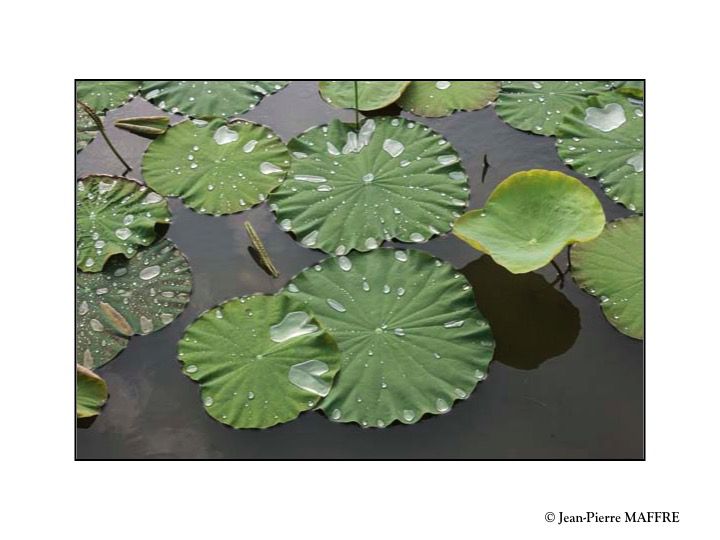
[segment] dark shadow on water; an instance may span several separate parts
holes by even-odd
[[[517,369],[530,370],[538,368],[544,361],[559,355],[571,348],[579,334],[580,326],[579,310],[564,295],[537,273],[513,274],[496,263],[488,256],[484,256],[466,265],[461,271],[472,284],[478,307],[490,323],[496,343],[495,360]]]
[[[98,417],[97,415],[92,417],[78,418],[76,420],[76,427],[80,429],[87,429],[91,427]]]

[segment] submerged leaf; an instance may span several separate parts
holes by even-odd
[[[348,256],[330,257],[315,267],[306,269],[293,279],[282,294],[305,304],[328,329],[338,342],[343,360],[337,380],[320,406],[330,419],[341,422],[354,422],[366,427],[385,427],[396,421],[408,424],[418,422],[423,415],[447,413],[456,400],[467,398],[478,382],[486,377],[494,346],[490,328],[476,306],[472,290],[466,279],[449,265],[422,251],[410,250],[380,249],[368,254],[353,253]]]
[[[406,242],[423,242],[435,235],[448,232],[459,213],[467,204],[469,190],[466,176],[457,153],[445,139],[427,127],[401,118],[367,119],[358,133],[350,126],[335,120],[328,125],[309,130],[289,143],[293,158],[288,180],[270,198],[282,230],[292,231],[304,245],[331,253],[344,254],[353,249],[364,251],[375,249],[386,239],[396,238]]]
[[[76,364],[76,418],[85,418],[99,415],[102,408],[108,399],[108,394],[106,382],[99,376],[90,370],[83,366]]]
[[[190,270],[187,261],[171,241],[164,239],[137,253],[133,259],[112,258],[101,273],[76,272],[76,362],[92,370],[108,362],[127,346],[129,337],[134,334],[147,334],[167,326],[182,312],[189,300],[192,284]]]
[[[497,100],[496,109],[497,115],[514,128],[548,136],[554,135],[564,116],[568,112],[575,106],[583,105],[587,97],[612,89],[610,83],[599,81],[504,81]]]
[[[589,98],[584,105],[572,109],[565,117],[557,132],[557,147],[560,157],[572,168],[590,177],[597,177],[602,185],[604,191],[613,201],[621,203],[633,211],[642,213],[644,209],[644,108],[641,103],[634,103],[624,96],[613,92]]]
[[[270,129],[264,126],[244,121],[227,122],[221,119],[214,119],[209,122],[199,121],[186,121],[169,128],[166,134],[152,142],[145,153],[142,165],[144,177],[148,185],[163,195],[181,197],[186,205],[199,212],[217,215],[241,212],[262,201],[283,181],[290,162],[290,157],[284,144]]]
[[[363,111],[378,110],[395,102],[410,83],[410,81],[319,81],[320,96],[328,103],[335,107],[352,109],[356,108],[355,97],[355,83],[357,83],[358,99],[358,110]]]
[[[602,206],[592,191],[576,179],[556,171],[532,170],[515,173],[501,182],[490,195],[483,209],[470,211],[461,217],[455,224],[454,234],[476,249],[488,254],[498,263],[514,273],[525,273],[545,266],[569,243],[589,241],[601,234],[605,221]]]
[[[76,85],[76,99],[85,103],[99,113],[120,107],[137,93],[140,85],[140,81],[127,80],[86,80],[84,81],[78,81]]]
[[[133,180],[124,177],[105,175],[92,175],[81,179],[77,182],[76,197],[76,263],[78,268],[86,272],[100,272],[111,255],[122,254],[128,258],[134,257],[139,247],[149,245],[155,241],[157,235],[155,229],[158,224],[170,222],[171,216],[166,199]]]
[[[230,117],[242,114],[255,107],[262,98],[285,87],[288,81],[232,81],[202,80],[176,81],[143,81],[141,91],[144,97],[164,110],[174,113],[179,113],[196,118],[223,117]]]
[[[115,127],[125,130],[138,135],[154,138],[165,133],[169,124],[169,118],[166,116],[150,116],[146,117],[136,117],[119,119],[114,122]]]
[[[262,296],[258,295],[228,301],[204,313],[189,326],[179,346],[179,357],[186,375],[200,384],[202,401],[207,413],[215,419],[234,428],[265,428],[295,419],[301,412],[314,408],[320,399],[328,393],[340,363],[340,358],[336,342],[318,323],[303,304],[282,296]]]
[[[644,335],[644,218],[635,216],[608,223],[602,234],[595,239],[585,244],[572,246],[572,275],[579,286],[600,299],[602,309],[609,322],[621,332],[633,338],[643,339]]]
[[[458,110],[468,111],[481,109],[492,103],[498,95],[499,83],[495,81],[412,81],[397,103],[405,110],[424,117],[438,117],[447,116]]]

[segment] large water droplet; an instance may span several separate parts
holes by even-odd
[[[94,331],[99,332],[103,331],[104,327],[101,322],[96,319],[91,319],[90,322],[90,326]]]
[[[254,139],[253,139],[249,141],[243,146],[243,151],[246,153],[251,153],[257,145],[258,141]]]
[[[448,404],[444,399],[438,398],[436,401],[436,408],[440,413],[444,413],[450,410],[450,406]]]
[[[340,256],[338,259],[338,263],[340,267],[343,271],[350,271],[352,267],[352,263],[348,257],[344,256]]]
[[[403,417],[407,422],[411,422],[415,417],[415,412],[412,410],[404,410],[403,413]]]
[[[333,309],[341,313],[346,312],[346,308],[339,302],[333,299],[329,298],[326,301],[329,306]]]
[[[283,169],[269,162],[262,162],[260,166],[260,172],[266,175],[278,173],[282,173]]]
[[[458,156],[456,155],[442,155],[437,157],[437,161],[442,165],[449,165],[454,163],[458,161]]]
[[[214,141],[219,145],[223,145],[231,143],[238,140],[239,136],[236,132],[228,128],[228,126],[222,126],[217,129],[213,135]]]
[[[125,240],[129,238],[132,234],[132,232],[127,227],[123,227],[118,229],[115,231],[116,236],[122,240]]]
[[[291,366],[289,373],[289,381],[296,386],[307,391],[323,397],[327,395],[330,389],[330,384],[319,378],[319,377],[328,372],[329,368],[324,362],[317,360],[310,360]]]
[[[282,230],[287,231],[291,230],[292,226],[291,220],[289,219],[283,219],[280,223],[280,228],[281,226]]]
[[[407,252],[399,250],[398,250],[394,252],[394,255],[395,259],[401,262],[405,262],[409,259],[408,258]]]
[[[370,250],[375,249],[378,247],[378,243],[376,239],[371,237],[372,238],[367,238],[365,242],[365,247]]]
[[[450,87],[452,82],[448,81],[438,81],[435,83],[435,87],[440,90],[444,90]]]
[[[327,181],[326,177],[321,176],[309,175],[294,175],[293,179],[300,181],[304,181],[314,183],[322,183]]]
[[[139,277],[144,280],[149,280],[154,278],[158,276],[161,272],[160,266],[156,265],[152,265],[142,269],[139,274]]]
[[[313,246],[316,243],[319,232],[319,231],[315,230],[310,233],[304,237],[301,241],[302,245],[309,247]]]
[[[318,331],[318,326],[313,324],[309,324],[311,319],[310,315],[304,312],[290,312],[285,316],[281,322],[270,327],[270,336],[272,341],[279,343],[304,335],[313,333]]]
[[[456,328],[461,327],[463,326],[465,321],[463,320],[453,320],[455,321],[450,321],[443,324],[444,328]]]
[[[602,108],[591,107],[587,107],[584,122],[590,126],[604,132],[608,132],[617,128],[626,122],[626,118],[624,110],[622,106],[616,103],[609,103]]]
[[[147,334],[153,331],[153,324],[152,320],[144,316],[140,316],[140,323],[141,331],[143,334]]]
[[[643,172],[644,168],[644,157],[643,152],[640,152],[627,159],[626,163],[634,168],[635,172]]]
[[[386,139],[383,144],[383,150],[388,153],[391,157],[395,158],[402,154],[405,148],[402,143],[396,140],[392,139]]]

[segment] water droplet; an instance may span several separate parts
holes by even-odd
[[[485,380],[487,377],[487,373],[486,373],[479,369],[477,369],[474,374],[476,379],[480,381],[483,380]]]
[[[378,247],[378,243],[376,239],[371,237],[372,238],[367,238],[365,242],[365,247],[369,250],[375,249]]]
[[[450,410],[450,407],[446,401],[440,398],[439,397],[436,401],[436,408],[440,413],[444,413]]]
[[[534,81],[532,83],[533,88],[538,89],[542,89],[542,84],[538,82]]]
[[[400,287],[397,290],[397,296],[402,297],[405,293],[406,292],[404,288]]]
[[[425,239],[423,235],[419,233],[415,232],[410,235],[410,240],[413,242],[423,242]]]
[[[91,319],[90,322],[90,326],[94,331],[99,332],[103,331],[104,327],[101,322],[96,319]]]
[[[433,355],[436,359],[440,359],[441,357],[442,356],[438,353],[437,352],[433,353]]]
[[[247,399],[249,400],[253,400],[255,397],[255,396],[254,392],[250,391],[249,391],[247,395]]]
[[[437,157],[437,161],[442,165],[449,165],[454,163],[458,161],[458,159],[459,159],[457,155],[442,155]]]
[[[309,324],[311,320],[311,316],[304,312],[291,312],[286,315],[281,322],[270,327],[270,337],[273,342],[280,343],[298,337],[309,334],[314,333],[318,331],[318,326],[313,324]]]
[[[404,329],[400,328],[396,328],[395,330],[394,328],[394,334],[401,337],[406,335]]]
[[[456,328],[461,327],[463,326],[465,321],[463,320],[453,320],[455,321],[450,321],[443,324],[444,328]]]
[[[387,284],[383,286],[383,293],[387,294],[389,293],[391,289],[389,285],[388,286]]]
[[[395,259],[401,262],[405,262],[408,260],[408,256],[406,251],[405,251],[398,250],[394,252],[394,255]]]
[[[139,277],[144,280],[149,280],[154,278],[158,276],[161,272],[160,266],[154,265],[142,269],[139,274]]]
[[[309,156],[305,153],[301,152],[292,152],[293,157],[294,157],[297,159],[304,159],[308,157]]]
[[[337,148],[332,142],[328,141],[327,141],[326,145],[328,153],[332,155],[336,156],[340,155],[340,151]]]
[[[134,216],[131,214],[129,214],[124,217],[123,222],[124,225],[130,225],[134,220]]]
[[[454,391],[455,395],[459,398],[463,399],[467,397],[467,393],[461,389],[459,388],[455,388]]]
[[[448,81],[438,81],[435,83],[435,87],[440,90],[444,90],[450,87],[452,82]]]
[[[94,265],[94,259],[89,257],[89,258],[86,259],[85,264],[86,267],[90,267]]]
[[[338,420],[341,418],[342,414],[340,410],[338,409],[334,409],[331,414],[331,418],[334,420]]]
[[[319,378],[319,377],[328,372],[329,368],[324,362],[317,360],[310,360],[293,365],[289,371],[289,381],[296,386],[307,391],[323,397],[327,395],[330,389],[330,384]]]
[[[213,405],[214,403],[214,401],[212,397],[208,396],[204,398],[203,402],[204,406],[209,407]]]
[[[635,172],[643,172],[644,168],[644,156],[643,152],[640,152],[627,159],[626,163],[634,168]]]
[[[299,288],[293,283],[291,283],[287,285],[287,290],[292,293],[296,293],[299,292]]]
[[[370,286],[368,282],[364,280],[363,279],[362,286],[363,290],[367,292],[368,291],[370,291]]]
[[[214,141],[219,145],[223,145],[231,143],[237,141],[239,138],[239,134],[232,130],[227,126],[222,126],[217,129],[213,135]]]
[[[322,183],[327,181],[326,177],[311,175],[293,175],[295,180],[308,182],[315,183]]]
[[[122,240],[127,240],[132,234],[132,232],[126,227],[122,227],[124,228],[120,228],[115,231],[116,236]]]
[[[243,151],[246,153],[251,153],[255,148],[258,142],[257,140],[253,139],[249,141],[243,146]]]
[[[319,231],[315,230],[310,233],[304,237],[301,241],[302,245],[309,247],[314,246],[317,240],[318,235]]]
[[[291,230],[292,226],[292,224],[290,219],[284,219],[280,222],[280,226],[282,230],[287,231]]]
[[[626,122],[626,118],[624,110],[622,106],[616,103],[609,103],[602,108],[590,107],[586,108],[584,122],[590,126],[604,132],[609,132],[621,126]]]
[[[283,169],[269,162],[262,162],[260,165],[260,172],[266,175],[278,173],[282,173]]]
[[[141,331],[143,334],[147,334],[153,331],[153,324],[152,320],[144,316],[140,316],[140,323]]]
[[[338,263],[340,268],[344,271],[350,271],[352,267],[352,262],[345,256],[340,256],[338,259]]]
[[[188,373],[192,374],[197,372],[198,371],[198,367],[195,365],[188,365],[185,369],[186,373]]]
[[[142,204],[146,205],[149,204],[155,204],[160,202],[163,201],[163,197],[157,193],[153,192],[149,192],[146,196],[143,201]]]
[[[341,312],[341,313],[346,312],[346,308],[339,302],[333,299],[329,298],[326,301],[329,306],[336,311]]]
[[[397,140],[391,139],[386,139],[383,144],[383,150],[388,153],[391,157],[395,158],[402,154],[405,148],[403,144]]]
[[[403,413],[403,417],[405,421],[410,422],[415,418],[415,412],[412,410],[404,410]]]
[[[374,175],[371,173],[366,173],[362,178],[363,182],[368,183],[372,182],[374,179]]]

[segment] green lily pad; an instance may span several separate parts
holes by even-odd
[[[124,80],[103,80],[101,81],[78,81],[76,85],[76,99],[82,101],[99,113],[118,108],[134,96],[139,89],[140,81]]]
[[[564,116],[568,112],[575,106],[582,106],[588,97],[611,89],[611,83],[599,81],[503,81],[496,105],[496,111],[499,117],[516,129],[548,136],[554,135]]]
[[[319,81],[320,96],[328,103],[335,107],[355,109],[355,82],[357,82],[358,90],[358,111],[369,111],[383,108],[397,101],[411,81]]]
[[[148,334],[169,325],[183,310],[188,303],[192,285],[190,268],[186,259],[170,240],[164,239],[142,250],[133,259],[112,258],[101,273],[76,272],[76,363],[93,370],[107,363],[126,347],[130,336],[134,334]]]
[[[274,93],[287,85],[287,81],[203,81],[199,80],[181,81],[143,81],[141,91],[145,98],[164,110],[174,113],[179,113],[196,118],[229,117],[240,115],[254,108],[264,96]]]
[[[642,213],[644,209],[644,106],[634,104],[627,98],[616,93],[608,93],[589,98],[583,106],[573,108],[565,117],[557,132],[557,147],[559,155],[569,166],[587,176],[598,178],[605,192],[613,201],[621,203],[633,211]]]
[[[329,253],[344,254],[353,249],[364,251],[375,249],[386,239],[394,238],[407,242],[424,242],[434,235],[449,232],[454,220],[467,204],[469,195],[467,178],[457,153],[445,139],[425,126],[400,118],[367,119],[357,134],[351,126],[335,120],[328,125],[311,129],[288,143],[293,158],[288,180],[271,195],[271,207],[275,212],[281,228],[294,233],[306,247],[317,248]]]
[[[357,423],[365,427],[385,427],[396,421],[408,424],[418,422],[424,414],[434,415],[448,412],[456,400],[468,398],[479,380],[485,379],[494,348],[490,327],[478,310],[469,282],[448,264],[418,250],[380,249],[369,254],[353,253],[348,256],[330,257],[315,267],[306,269],[293,279],[282,294],[305,304],[328,329],[338,342],[343,358],[338,378],[320,407],[333,421]]]
[[[87,272],[98,272],[102,270],[107,260],[115,254],[122,254],[128,258],[133,257],[139,247],[149,245],[154,242],[157,236],[155,229],[156,225],[170,222],[171,215],[165,198],[135,181],[124,177],[105,175],[92,175],[77,181],[76,200],[76,255],[78,268]]]
[[[235,121],[228,123],[222,119],[214,119],[208,122],[197,120],[182,122],[168,129],[166,134],[154,140],[149,146],[144,156],[142,165],[144,177],[148,185],[163,195],[181,197],[186,205],[201,213],[207,213],[216,215],[236,213],[245,210],[262,201],[283,181],[290,164],[290,157],[283,142],[267,127],[244,121]]]
[[[572,247],[571,253],[573,278],[579,286],[600,299],[602,309],[609,322],[621,332],[633,338],[643,339],[644,335],[644,219],[638,215],[608,223],[601,235],[592,241]]]
[[[492,103],[498,95],[499,83],[495,81],[412,81],[397,102],[405,110],[417,115],[427,117],[440,117],[447,116],[458,110],[468,111],[481,109]]]
[[[92,141],[99,131],[95,122],[91,116],[76,102],[76,152],[79,152],[87,146]]]
[[[85,418],[99,415],[103,406],[106,402],[108,397],[108,392],[106,382],[99,376],[90,370],[80,365],[76,365],[76,418]]]
[[[234,428],[266,428],[295,419],[302,412],[314,408],[320,399],[328,393],[340,363],[339,351],[334,340],[300,302],[281,296],[256,296],[231,300],[203,314],[189,326],[179,346],[179,357],[186,375],[200,384],[202,401],[207,413],[215,419]]]
[[[613,81],[613,85],[617,92],[640,100],[644,99],[644,80],[619,80],[617,81]]]
[[[546,265],[568,244],[587,241],[597,237],[602,231],[606,220],[601,204],[589,188],[576,179],[556,171],[540,170],[530,170],[513,174],[498,185],[490,195],[483,209],[470,211],[456,221],[454,234],[476,249],[488,254],[499,264],[516,274],[533,271]]]

